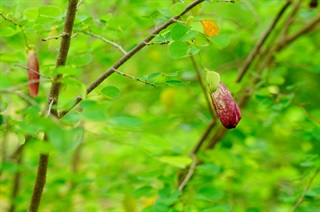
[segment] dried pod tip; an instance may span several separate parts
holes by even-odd
[[[240,110],[238,106],[234,100],[230,92],[226,86],[221,82],[220,81],[219,86],[215,92],[211,93],[211,97],[214,107],[219,118],[224,127],[229,128],[227,129],[235,128],[239,122],[241,118],[241,115]]]
[[[36,53],[34,49],[29,49],[28,52],[28,60],[27,64],[28,70],[28,80],[29,84],[28,88],[30,96],[35,97],[39,96],[38,95],[39,87],[39,81],[40,77],[39,72],[39,66],[38,59]]]

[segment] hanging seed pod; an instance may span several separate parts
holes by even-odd
[[[38,59],[36,53],[34,49],[30,49],[28,53],[28,61],[27,65],[28,69],[28,80],[29,84],[28,88],[30,96],[35,97],[39,96],[38,95],[39,87],[39,81],[40,77],[39,72],[39,66]],[[36,82],[33,82],[34,81]]]
[[[224,127],[228,129],[235,128],[239,122],[241,118],[241,115],[240,110],[238,106],[234,100],[230,92],[226,86],[221,82],[220,81],[218,88],[210,95],[215,109],[218,116],[220,120]]]

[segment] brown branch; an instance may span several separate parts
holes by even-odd
[[[63,33],[67,35],[62,37],[60,47],[56,64],[56,67],[63,66],[65,65],[70,45],[71,36],[74,22],[75,18],[78,0],[69,0],[67,10],[66,16]],[[39,161],[37,173],[33,191],[32,196],[29,207],[29,212],[34,212],[38,211],[41,200],[41,198],[45,184],[46,180],[47,169],[48,163],[48,159],[49,155],[40,153],[39,157]],[[52,84],[49,95],[48,100],[48,106],[52,103],[51,113],[53,116],[58,117],[57,107],[58,100],[61,84],[59,81],[62,76],[60,73],[55,79],[55,80]],[[44,141],[48,140],[46,136],[44,136]]]
[[[208,125],[198,142],[197,142],[195,146],[190,154],[196,154],[200,149],[206,138],[207,138],[211,131],[214,126],[215,126],[216,122],[212,120]]]
[[[307,185],[301,195],[299,199],[292,210],[292,212],[294,212],[302,202],[303,201],[305,196],[305,192],[309,190],[311,185],[313,181],[319,172],[320,171],[319,167],[315,172],[313,176],[310,179]]]
[[[89,94],[107,78],[115,72],[114,70],[119,68],[120,67],[128,60],[139,51],[144,47],[161,31],[166,28],[170,25],[175,22],[182,16],[194,7],[204,1],[205,0],[196,0],[189,4],[186,8],[181,14],[171,18],[166,22],[157,28],[152,31],[150,36],[147,37],[131,50],[121,58],[112,66],[107,70],[89,86],[87,90],[87,94]],[[61,112],[61,117],[68,113],[70,111],[80,102],[82,101],[82,97],[78,96],[73,106],[69,109]]]
[[[191,166],[190,166],[187,174],[181,183],[178,188],[179,191],[182,191],[186,184],[188,183],[192,176],[194,172],[195,168],[196,167],[198,162],[197,158],[195,154],[191,154],[190,156],[193,160]]]
[[[291,0],[287,0],[287,1],[285,4],[278,13],[267,30],[260,39],[254,47],[251,52],[248,56],[244,63],[244,64],[239,72],[236,82],[240,82],[242,79],[244,75],[249,68],[252,62],[257,55],[262,46],[273,30],[283,14],[291,3]]]

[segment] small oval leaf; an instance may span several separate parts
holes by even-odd
[[[119,89],[113,86],[108,86],[106,87],[101,90],[101,94],[105,97],[109,99],[114,99],[120,96],[120,92],[121,93]]]

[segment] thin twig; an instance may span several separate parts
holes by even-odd
[[[190,155],[195,154],[199,151],[202,145],[210,133],[213,127],[215,126],[216,122],[212,120],[208,125],[205,130],[198,142],[196,144],[196,146],[195,146],[190,154]]]
[[[2,89],[0,89],[1,92],[10,92],[21,89],[22,88],[29,85],[30,84],[42,82],[50,82],[53,80],[47,79],[38,79],[40,80],[36,79],[38,80],[31,80],[25,83],[23,83],[19,85],[13,87]]]
[[[169,44],[169,41],[165,41],[163,42],[151,42],[145,44],[147,45],[162,45]]]
[[[257,56],[260,49],[273,30],[283,14],[291,3],[291,2],[292,1],[288,0],[287,1],[285,4],[278,13],[267,30],[260,39],[254,47],[248,56],[244,63],[244,64],[239,72],[236,82],[240,82],[242,79],[244,75],[249,68],[252,62],[256,56]]]
[[[128,74],[122,72],[116,69],[114,69],[115,72],[123,76],[130,78],[130,79],[138,81],[146,84],[156,88],[157,86],[153,83],[148,82],[148,81],[137,78]]]
[[[37,101],[36,103],[33,99],[21,92],[14,91],[13,93],[17,95],[23,99],[27,102],[32,105],[37,105]]]
[[[52,99],[48,106],[48,109],[46,117],[47,117],[51,114],[51,110],[53,102],[53,101]]]
[[[311,185],[313,181],[319,172],[320,171],[319,167],[315,172],[313,176],[310,179],[307,185],[301,195],[299,199],[292,210],[292,212],[293,212],[297,209],[304,199],[306,192],[307,191],[309,190]]]
[[[78,10],[83,1],[84,0],[79,0],[78,5],[77,3],[77,8],[76,9]]]
[[[91,35],[91,36],[99,39],[107,43],[112,45],[113,46],[117,48],[125,55],[128,53],[118,44],[107,39],[103,37],[90,32],[91,31],[79,31],[89,35]]]
[[[142,41],[135,47],[126,54],[121,58],[112,66],[107,70],[97,79],[89,86],[87,90],[87,94],[89,94],[107,78],[115,72],[114,69],[117,69],[123,65],[129,59],[143,48],[158,34],[164,29],[166,28],[194,7],[204,1],[205,0],[196,0],[189,4],[186,8],[181,14],[174,17],[173,17],[159,27],[158,27],[151,32],[151,34]],[[61,117],[65,115],[75,107],[78,103],[82,101],[82,99],[79,95],[76,99],[74,104],[67,110],[61,112]]]
[[[191,178],[193,174],[198,161],[196,156],[195,154],[191,154],[190,156],[192,159],[193,160],[191,165],[190,166],[187,174],[181,183],[178,188],[179,191],[182,191],[185,186],[189,181]]]
[[[224,2],[235,3],[235,0],[216,0],[216,2]]]
[[[79,34],[78,33],[74,33],[71,37],[71,39],[72,39],[78,36]]]
[[[46,37],[48,38],[43,38],[40,40],[44,41],[47,41],[53,39],[57,39],[61,37],[63,37],[67,35],[68,34],[64,32],[60,34],[61,35]]]
[[[14,64],[14,66],[16,66],[29,70],[34,73],[44,78],[50,79],[51,78],[47,76],[42,74],[39,72],[38,72],[35,70],[23,65],[19,64]]]

